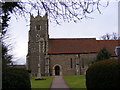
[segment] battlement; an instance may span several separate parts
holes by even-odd
[[[37,21],[44,20],[48,20],[48,17],[47,12],[44,16],[40,16],[38,13],[38,15],[34,17],[33,15],[30,15],[30,21]]]

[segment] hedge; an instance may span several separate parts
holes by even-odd
[[[113,59],[111,60],[106,60],[97,62],[89,67],[89,68],[86,73],[86,82],[87,90],[98,90],[100,88],[106,88],[106,89],[108,88],[116,90],[114,89],[116,88],[120,88],[120,84],[119,86],[120,82],[120,62],[119,60],[115,60]]]
[[[28,71],[24,69],[12,68],[7,68],[3,70],[3,74],[2,83],[3,86],[1,87],[4,89],[12,89],[10,88],[15,89],[16,89],[16,90],[20,88],[23,89],[30,90],[31,89],[31,85]]]

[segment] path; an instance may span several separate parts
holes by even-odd
[[[62,90],[70,90],[69,86],[66,84],[62,76],[54,76],[52,83],[51,88],[50,90],[58,90],[59,89],[60,90],[61,87],[61,90]],[[65,89],[63,89],[63,88],[64,88]]]

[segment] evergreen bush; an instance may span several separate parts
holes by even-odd
[[[120,84],[119,86],[120,82],[120,64],[119,60],[117,60],[111,59],[113,60],[106,60],[97,62],[90,66],[86,73],[86,82],[87,90],[98,90],[100,88],[106,89],[111,88],[109,89],[114,89],[114,90],[119,88],[119,90],[120,90]]]
[[[108,59],[110,59],[111,55],[111,53],[105,48],[103,48],[98,52],[97,57],[97,61]]]
[[[21,88],[22,89],[30,90],[31,89],[31,85],[28,71],[24,69],[12,68],[8,67],[10,68],[5,68],[3,72],[3,76],[2,83],[3,87],[1,88],[6,89],[16,89],[16,90]]]

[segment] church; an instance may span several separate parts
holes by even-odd
[[[115,58],[116,56],[114,51],[116,46],[118,46],[118,40],[97,40],[94,38],[49,38],[48,29],[49,31],[48,18],[47,14],[42,17],[38,15],[39,16],[33,17],[31,14],[30,19],[30,27],[29,34],[28,49],[28,53],[26,57],[27,67],[27,69],[31,70],[31,75],[33,76],[37,76],[38,70],[40,67],[40,72],[42,76],[46,76],[50,75],[54,76],[55,75],[78,75],[85,74],[86,72],[86,71],[93,61],[94,62],[96,59],[97,53],[103,48],[105,47],[112,55],[112,58]]]

